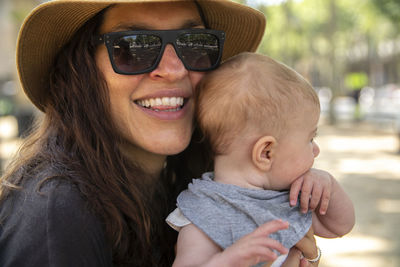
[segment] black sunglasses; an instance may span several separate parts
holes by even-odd
[[[164,30],[128,31],[107,33],[96,37],[95,44],[105,44],[107,48],[111,63],[113,68],[116,73],[129,75],[147,73],[153,71],[158,65],[162,57],[166,44],[172,44],[178,56],[183,63],[186,69],[192,71],[207,71],[217,68],[221,60],[225,36],[223,31],[207,29],[183,29],[181,30]]]

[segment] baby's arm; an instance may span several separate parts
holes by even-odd
[[[328,208],[325,215],[318,212],[313,212],[313,217],[312,221],[315,234],[319,236],[329,238],[340,237],[350,232],[353,227],[355,223],[355,213],[353,203],[338,182],[330,175],[332,182],[331,191],[331,195]]]
[[[294,182],[291,189],[291,204],[293,204],[294,197],[301,188],[301,192],[300,203],[302,211],[306,211],[309,207],[313,212],[313,227],[316,235],[328,238],[340,237],[348,233],[353,228],[355,221],[355,217],[354,208],[352,202],[341,186],[339,184],[328,172],[316,169],[312,169]]]
[[[241,267],[254,265],[260,262],[276,260],[277,256],[272,250],[274,249],[285,255],[289,251],[277,241],[268,237],[271,233],[288,228],[288,223],[280,220],[274,220],[260,226],[256,230],[240,239],[227,249],[223,250],[210,239],[207,235],[194,225],[190,224],[182,228],[179,233],[177,247],[177,254],[174,262],[173,267],[190,266],[215,267],[224,266]]]

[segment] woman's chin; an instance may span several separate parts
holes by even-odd
[[[126,146],[131,147],[134,151],[135,149],[137,154],[144,153],[143,155],[147,155],[146,158],[151,154],[155,156],[164,156],[175,155],[180,153],[186,149],[190,142],[192,135],[192,129],[185,124],[182,123],[182,126],[178,127],[171,127],[170,125],[166,125],[169,127],[161,127],[165,125],[159,125],[157,129],[146,127],[140,128],[140,131],[135,131],[127,132],[131,134],[125,134]]]
[[[187,129],[187,127],[179,130],[167,131],[160,131],[149,139],[154,141],[149,143],[148,141],[141,143],[145,146],[144,149],[153,153],[156,154],[167,156],[179,154],[187,148],[190,142],[192,135],[192,129]]]
[[[156,147],[153,149],[152,150],[153,153],[167,156],[174,155],[178,154],[185,150],[189,144],[190,140],[190,139],[186,140],[182,140],[178,142],[174,143],[171,142],[163,146],[160,146]]]

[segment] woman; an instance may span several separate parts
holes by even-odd
[[[187,186],[188,180],[209,169],[208,154],[204,145],[200,144],[193,126],[193,90],[205,72],[217,67],[219,61],[243,51],[255,51],[263,34],[265,23],[263,15],[248,7],[227,1],[93,1],[59,0],[42,4],[29,15],[21,29],[18,42],[17,63],[21,83],[28,97],[44,114],[43,120],[27,139],[18,157],[2,179],[0,220],[2,224],[0,242],[0,266],[170,266],[173,260],[176,234],[169,230],[163,219],[173,209],[176,195]],[[294,251],[289,260],[295,262],[291,266],[299,266],[298,252]],[[205,28],[222,30],[226,32],[205,30]],[[312,241],[303,251],[310,247],[315,248]]]

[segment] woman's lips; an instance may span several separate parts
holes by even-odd
[[[152,98],[137,100],[134,102],[138,105],[142,107],[156,111],[161,111],[174,112],[179,110],[183,107],[185,100],[183,97],[160,97],[158,98]]]
[[[135,100],[134,102],[140,109],[146,113],[146,114],[161,120],[177,120],[183,118],[187,114],[188,110],[188,106],[189,98],[180,97],[176,96],[170,97],[160,97],[150,98]]]

